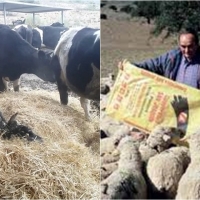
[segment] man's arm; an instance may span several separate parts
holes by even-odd
[[[155,73],[159,75],[164,75],[166,68],[169,64],[171,57],[171,52],[168,52],[164,54],[155,58],[146,60],[146,61],[139,63],[131,63],[134,65],[140,68],[142,68]]]

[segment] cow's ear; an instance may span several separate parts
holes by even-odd
[[[40,59],[44,59],[45,57],[45,53],[43,51],[39,50],[38,53],[38,58]]]

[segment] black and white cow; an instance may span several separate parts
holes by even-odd
[[[36,49],[41,49],[43,45],[43,31],[36,27],[37,28],[33,28],[32,32],[33,31],[32,43],[31,43],[33,47],[38,48]]]
[[[56,47],[52,61],[52,66],[55,72],[56,76],[57,83],[60,96],[60,100],[62,104],[68,104],[68,96],[67,89],[69,89],[73,92],[80,96],[80,101],[81,105],[84,110],[86,119],[90,119],[88,107],[88,99],[93,100],[100,100],[100,30],[91,28],[72,28],[62,34],[57,46]]]
[[[21,37],[31,44],[32,44],[32,40],[33,34],[32,27],[30,25],[22,24],[18,24],[20,25],[16,25],[13,29],[14,30],[19,34],[21,35]]]
[[[39,29],[43,31],[43,43],[46,47],[54,50],[61,36],[61,32],[66,31],[64,30],[68,30],[69,29],[65,27],[61,27],[45,26],[38,26]]]
[[[34,47],[38,49],[40,49],[42,45],[43,38],[43,34],[42,30],[41,30],[37,28],[33,28],[29,25],[21,24],[16,26],[12,29],[15,31],[25,40],[28,42]],[[19,87],[20,81],[21,80],[17,79],[13,81],[13,85],[14,91],[19,91]],[[6,91],[8,87],[8,81],[10,80],[4,77],[3,80],[4,83],[6,87]]]
[[[40,49],[43,43],[43,31],[36,27],[37,28],[33,28],[29,25],[23,24],[21,24],[16,26],[12,29],[14,30],[19,34],[20,34],[22,38],[29,42],[32,46],[38,49]]]
[[[6,25],[0,24],[0,53],[0,91],[6,91],[6,85],[4,84],[3,77],[7,80],[12,81],[18,80],[23,73],[34,74],[45,81],[49,81],[54,82],[55,80],[55,76],[52,69],[49,67],[51,58],[48,53],[40,50],[40,51],[31,46],[26,40],[22,39],[18,33],[10,28],[10,27]],[[15,85],[15,91],[19,90],[19,85]]]

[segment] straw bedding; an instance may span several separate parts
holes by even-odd
[[[35,133],[42,137],[44,141],[43,143],[33,142],[29,143],[24,140],[16,138],[9,140],[0,140],[0,198],[15,199],[99,199],[100,189],[99,190],[100,174],[99,145],[99,116],[93,113],[93,122],[85,121],[83,110],[78,99],[73,97],[69,97],[69,103],[67,107],[59,104],[59,95],[57,91],[52,92],[41,90],[36,91],[23,91],[16,93],[12,91],[0,94],[0,98],[1,112],[7,120],[12,115],[18,111],[17,121],[22,124],[28,126]]]

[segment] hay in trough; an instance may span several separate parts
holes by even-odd
[[[20,123],[29,127],[38,135],[43,138],[44,143],[34,142],[28,143],[27,141],[17,138],[10,140],[0,140],[0,198],[13,199],[17,199],[21,198],[26,199],[100,199],[100,191],[99,187],[100,179],[99,139],[99,117],[93,113],[93,122],[87,122],[84,117],[84,113],[77,98],[69,97],[69,102],[68,106],[64,106],[59,103],[59,95],[57,91],[53,92],[38,90],[39,91],[8,92],[0,94],[0,98],[1,112],[7,120],[15,113],[18,112],[17,121]]]

